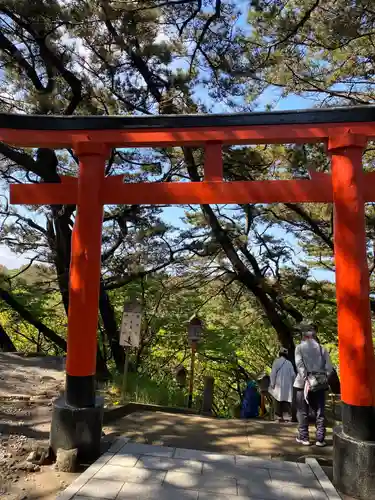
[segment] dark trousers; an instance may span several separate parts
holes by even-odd
[[[275,415],[280,418],[283,418],[283,415],[286,414],[290,414],[291,412],[291,405],[289,402],[285,401],[277,401],[275,398],[274,405],[275,411]]]
[[[304,398],[304,391],[299,389],[296,395],[298,425],[299,438],[303,440],[309,440],[309,407],[313,410],[316,416],[316,440],[322,442],[325,438],[326,431],[325,416],[325,391],[309,392],[308,397],[309,405]]]
[[[297,415],[297,411],[296,396],[297,390],[294,386],[293,389],[293,395],[291,408],[292,416],[292,422],[298,422]]]

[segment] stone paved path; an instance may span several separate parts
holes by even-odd
[[[160,445],[178,448],[187,448],[234,455],[246,455],[257,456],[261,458],[276,458],[288,461],[304,462],[304,457],[311,457],[330,460],[332,455],[332,431],[328,428],[327,439],[328,444],[327,448],[305,447],[297,444],[295,439],[297,430],[296,424],[284,425],[274,422],[259,420],[248,420],[207,418],[199,416],[156,412],[135,412],[125,417],[104,428],[105,434],[113,436],[125,436],[134,441],[146,444]],[[310,425],[310,437],[313,442],[315,435],[314,425]]]
[[[316,500],[340,499],[327,479],[314,473],[314,468],[308,464],[282,461],[242,455],[227,455],[203,451],[135,443],[120,437],[107,453],[103,455],[58,497],[58,500],[92,500],[96,499],[119,500],[268,500],[290,499],[301,500],[307,499]],[[328,482],[332,494],[326,495],[323,484]]]

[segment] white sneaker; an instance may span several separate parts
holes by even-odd
[[[327,444],[324,440],[322,441],[316,441],[315,445],[319,447],[323,447],[327,446]]]
[[[305,446],[310,446],[311,442],[310,444],[310,441],[306,440],[303,440],[298,437],[296,438],[296,442]]]

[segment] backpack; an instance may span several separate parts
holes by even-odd
[[[324,390],[325,391],[329,389],[328,377],[325,369],[326,363],[323,353],[322,347],[320,346],[321,362],[321,370],[316,372],[307,372],[307,380],[309,384],[309,392],[315,392]],[[301,357],[307,371],[307,367],[304,361],[303,356],[301,350]]]

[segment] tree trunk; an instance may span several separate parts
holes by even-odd
[[[99,307],[104,329],[107,336],[111,351],[115,362],[116,368],[119,373],[122,373],[125,360],[124,351],[122,347],[119,343],[119,332],[117,326],[114,309],[111,303],[108,295],[104,288],[103,283],[101,283],[99,301]]]
[[[53,256],[54,263],[56,271],[59,288],[62,298],[66,314],[68,314],[69,300],[69,277],[71,254],[71,245],[72,231],[70,225],[70,217],[72,210],[70,206],[64,207],[66,206],[57,207],[53,206],[52,208],[53,225],[50,220],[48,231],[50,235],[50,240],[49,242]]]
[[[0,350],[4,352],[17,352],[17,350],[8,334],[6,332],[2,325],[0,323]]]
[[[106,364],[106,362],[98,344],[97,349],[96,371],[96,376],[97,380],[104,381],[108,380],[112,377],[110,377],[110,373]]]

